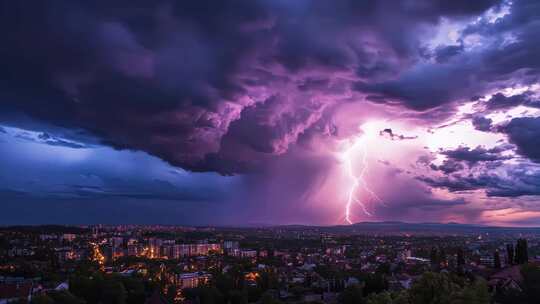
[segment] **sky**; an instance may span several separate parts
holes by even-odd
[[[510,1],[346,0],[126,1],[2,1],[0,12],[0,67],[0,224],[98,224],[256,225],[261,224],[343,225],[364,221],[449,222],[509,226],[540,226],[540,15],[540,2],[533,0]]]

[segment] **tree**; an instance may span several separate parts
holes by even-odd
[[[228,273],[231,277],[233,281],[233,287],[236,289],[242,289],[244,286],[244,271],[241,267],[240,265],[234,265],[228,272]]]
[[[490,304],[490,296],[489,291],[487,285],[485,281],[481,279],[477,279],[474,283],[467,285],[461,290],[452,295],[451,296],[451,304]]]
[[[166,298],[170,303],[174,302],[174,300],[177,294],[177,287],[174,285],[170,285],[167,287],[166,294]],[[128,298],[127,303],[130,304],[129,295]],[[144,297],[143,298],[144,300]]]
[[[527,240],[525,239],[518,239],[517,242],[515,250],[515,260],[516,264],[524,264],[528,262],[528,249]]]
[[[224,303],[224,298],[220,291],[216,288],[215,287],[203,286],[205,287],[198,288],[198,293],[200,301],[201,304],[220,304]]]
[[[522,264],[522,252],[521,239],[518,239],[515,247],[514,260],[515,264]]]
[[[393,300],[391,296],[390,292],[381,292],[383,293],[373,294],[369,295],[366,299],[365,303],[368,304],[393,304]]]
[[[439,266],[440,266],[439,255],[436,247],[432,247],[430,254],[430,258],[431,264],[433,268],[438,270]]]
[[[55,301],[49,296],[44,294],[42,295],[37,295],[32,297],[31,304],[55,304]]]
[[[523,277],[523,284],[522,282],[523,289],[524,299],[526,299],[526,303],[540,303],[540,267],[530,264],[526,264],[521,267],[521,273]]]
[[[213,275],[212,284],[214,286],[223,294],[225,294],[230,291],[234,289],[234,282],[231,276],[227,274],[224,274],[220,272],[217,273]]]
[[[364,295],[368,295],[374,293],[379,293],[384,291],[389,288],[388,287],[388,282],[385,275],[378,273],[373,273],[375,274],[370,274],[367,276],[365,280]]]
[[[360,304],[364,303],[363,293],[362,289],[359,285],[355,284],[344,289],[344,291],[340,294],[339,298],[339,302],[343,304]]]
[[[393,293],[385,291],[385,292],[374,294],[369,295],[366,299],[366,304],[409,304],[408,297],[408,295],[406,291],[400,292],[393,292]]]
[[[273,270],[267,270],[260,272],[260,276],[257,279],[257,284],[264,290],[270,289],[274,289],[278,287],[278,280],[277,276]]]
[[[133,304],[143,304],[145,300],[145,290],[143,282],[139,279],[130,277],[121,277],[121,281],[124,286],[127,293],[126,303]]]
[[[512,244],[507,244],[507,248],[506,246],[507,252],[507,264],[509,265],[513,265],[514,263],[514,248]]]
[[[261,297],[264,291],[264,290],[257,286],[248,286],[246,290],[247,290],[248,302],[254,302],[258,301]],[[303,288],[301,287],[294,287],[292,288],[291,289],[292,293],[294,293],[295,288]]]
[[[242,291],[238,290],[231,290],[229,293],[229,298],[230,304],[248,304],[248,298],[246,293]]]
[[[445,248],[440,248],[439,253],[439,259],[438,257],[439,263],[443,263],[445,266],[447,263],[447,258],[446,253],[444,249]]]
[[[127,294],[126,290],[124,286],[121,282],[114,279],[106,279],[102,287],[101,294],[101,303],[106,304],[125,304],[126,302]]]
[[[259,302],[261,303],[259,304],[282,304],[282,302],[276,299],[271,295],[269,293],[265,293],[261,298]]]
[[[450,303],[450,296],[458,290],[459,290],[459,286],[450,280],[447,274],[441,273],[425,272],[419,280],[414,283],[409,292],[411,302],[415,304]]]
[[[53,299],[55,304],[85,304],[85,301],[77,297],[68,291],[54,291],[49,293],[49,296]]]
[[[376,270],[376,273],[390,275],[391,273],[391,267],[389,263],[386,262],[384,263],[379,264]]]
[[[499,252],[497,249],[494,253],[494,268],[496,269],[500,269],[501,267],[501,262]]]
[[[427,272],[417,281],[413,285],[409,292],[409,297],[410,303],[421,304],[489,304],[491,299],[485,281],[478,279],[469,284],[465,279],[445,273],[435,273]]]
[[[464,252],[462,248],[459,248],[457,252],[457,266],[459,267],[463,267],[465,264]]]
[[[99,286],[102,280],[101,275],[97,274],[91,279],[85,276],[79,276],[77,275],[70,277],[69,284],[69,291],[74,294],[74,295],[83,299],[89,304],[97,304],[100,298],[99,290]]]

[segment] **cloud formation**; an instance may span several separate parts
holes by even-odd
[[[514,118],[506,125],[502,128],[502,132],[506,133],[511,143],[515,144],[518,148],[518,152],[527,157],[537,162],[540,162],[540,117],[522,117],[518,118]]]
[[[483,117],[484,116],[474,116],[472,119],[472,123],[476,130],[477,129],[478,130],[487,132],[490,131],[490,130],[492,126],[492,119]]]
[[[479,162],[489,162],[508,159],[510,157],[502,156],[498,153],[502,152],[502,148],[498,147],[491,149],[487,149],[483,147],[479,146],[473,149],[463,146],[456,148],[458,149],[442,151],[441,154],[447,156],[449,160],[459,161],[463,161],[469,164],[469,165],[473,165]]]
[[[140,1],[91,2],[74,0],[30,3],[11,1],[3,5],[0,32],[2,36],[0,94],[0,150],[11,159],[5,159],[2,195],[18,201],[22,197],[47,200],[146,201],[220,203],[218,211],[242,210],[230,218],[277,218],[291,222],[309,218],[314,222],[337,222],[328,216],[340,211],[341,196],[350,181],[342,174],[343,153],[356,143],[363,148],[351,154],[354,169],[370,177],[369,185],[381,191],[391,207],[373,206],[382,219],[406,216],[410,219],[424,219],[422,212],[436,220],[460,219],[470,221],[481,220],[482,200],[501,202],[511,197],[539,196],[538,178],[540,114],[539,94],[540,64],[540,2],[532,0],[383,1],[281,1],[258,0],[222,1]],[[127,170],[133,163],[151,159],[152,165],[144,165],[145,171]],[[29,176],[9,179],[18,166],[26,168]],[[156,169],[181,173],[179,180],[156,173]],[[222,190],[232,180],[238,183],[229,191]],[[75,169],[85,171],[84,178],[75,174]],[[105,163],[119,172],[104,169]]]
[[[387,137],[392,140],[401,140],[414,139],[418,137],[416,136],[407,136],[400,134],[396,134],[389,128],[388,128],[381,130],[379,133],[380,136]]]
[[[355,96],[359,99],[365,93],[351,90],[352,83],[359,81],[366,83],[366,92],[375,90],[408,98],[405,105],[415,109],[435,108],[438,103],[426,104],[425,98],[433,99],[433,93],[410,92],[407,79],[422,51],[418,46],[423,30],[437,24],[441,18],[465,18],[479,14],[496,5],[496,1],[418,1],[397,4],[393,1],[343,1],[331,4],[324,1],[301,1],[295,4],[284,1],[241,1],[233,3],[161,1],[137,4],[117,2],[114,6],[100,2],[91,4],[81,1],[62,1],[54,3],[11,3],[3,10],[10,13],[2,18],[5,46],[0,56],[6,77],[1,81],[3,111],[18,111],[61,126],[82,128],[91,132],[104,143],[120,149],[143,150],[178,166],[195,171],[214,171],[229,174],[251,171],[269,157],[282,154],[303,135],[323,124],[335,104]],[[387,82],[387,77],[405,70],[400,82]],[[381,84],[370,83],[370,79],[382,81]]]

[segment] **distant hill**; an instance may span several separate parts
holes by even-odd
[[[490,226],[470,224],[462,224],[453,222],[449,223],[410,223],[395,221],[387,221],[383,222],[361,222],[350,225],[346,225],[329,227],[328,229],[352,232],[381,232],[424,233],[446,233],[450,234],[455,233],[461,234],[466,233],[508,233],[523,232],[540,233],[540,227],[506,227]]]
[[[91,230],[87,228],[78,227],[74,226],[54,225],[17,225],[15,226],[0,226],[0,231],[5,230],[9,230],[25,232],[30,233],[76,233],[78,234],[88,232]]]

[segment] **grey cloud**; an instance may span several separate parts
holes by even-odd
[[[410,2],[380,1],[309,1],[291,4],[287,1],[236,1],[232,2],[198,1],[133,3],[121,0],[112,5],[106,2],[66,1],[33,4],[9,2],[1,19],[4,41],[0,59],[5,75],[0,83],[1,113],[25,113],[33,119],[64,127],[85,130],[102,143],[118,149],[142,150],[177,166],[196,171],[215,171],[225,174],[246,173],[273,156],[283,154],[306,133],[312,132],[333,105],[340,101],[333,92],[333,86],[350,95],[350,83],[358,78],[372,81],[386,79],[416,63],[419,55],[420,29],[427,25],[436,25],[442,17],[459,18],[477,15],[495,5],[499,1],[433,1],[419,0]],[[288,109],[283,117],[267,106],[265,101],[276,95],[292,96],[282,105]],[[296,85],[284,87],[282,74],[291,75]],[[302,93],[315,95],[312,105],[305,101]],[[51,145],[70,145],[55,140]],[[432,106],[425,104],[416,108],[428,108]],[[240,157],[249,154],[248,162]],[[343,78],[333,75],[349,75]]]
[[[391,139],[392,140],[400,140],[415,139],[418,137],[416,136],[407,136],[400,134],[396,134],[389,128],[382,130],[379,133],[380,136],[387,137]]]
[[[491,129],[493,120],[491,119],[480,116],[474,116],[472,119],[472,123],[476,130],[487,132]]]
[[[446,189],[452,192],[459,192],[477,190],[485,190],[487,196],[494,197],[507,197],[536,196],[540,195],[540,167],[529,164],[524,163],[516,165],[510,165],[502,167],[505,173],[502,175],[490,172],[488,167],[476,174],[471,173],[467,174],[454,174],[440,177],[420,176],[417,179],[433,187]]]
[[[540,117],[521,117],[519,118],[514,118],[506,125],[501,127],[500,131],[508,135],[509,141],[517,146],[518,152],[524,156],[529,158],[534,161],[539,162],[540,160]]]
[[[87,148],[88,146],[84,144],[74,142],[66,141],[66,140],[53,137],[47,133],[41,133],[38,137],[42,142],[42,143],[53,146],[58,146],[76,149]]]
[[[534,98],[531,92],[526,92],[521,94],[510,96],[506,96],[502,93],[498,93],[494,95],[489,99],[485,103],[487,109],[491,111],[503,110],[521,105],[524,105],[532,107],[540,107],[540,102]]]
[[[45,132],[40,133],[36,136],[27,131],[22,131],[15,134],[16,138],[22,139],[26,141],[38,143],[52,146],[56,146],[69,148],[76,149],[88,148],[90,146],[88,145],[63,139],[52,136]]]
[[[464,51],[464,47],[463,44],[459,44],[461,45],[454,45],[439,47],[435,50],[435,58],[437,62],[442,63],[446,62],[450,60],[455,56],[459,54]]]
[[[536,38],[540,32],[540,26],[538,22],[538,12],[540,8],[537,1],[516,1],[512,3],[511,13],[494,23],[482,22],[474,27],[464,31],[462,39],[473,34],[483,35],[492,42],[484,47],[473,50],[453,53],[450,60],[438,63],[421,63],[412,67],[399,75],[396,79],[374,83],[358,82],[355,89],[369,94],[368,99],[375,102],[388,103],[398,103],[417,110],[426,110],[456,101],[461,99],[465,100],[483,93],[504,82],[529,84],[537,81],[540,71],[540,61],[537,55],[540,51],[540,44]],[[515,38],[510,42],[503,43],[509,34]]]
[[[444,160],[442,164],[438,166],[433,164],[430,164],[430,168],[434,170],[436,170],[444,172],[445,174],[449,174],[458,171],[462,170],[466,167],[460,162],[452,159],[448,159],[450,160]]]
[[[500,149],[487,149],[483,147],[479,146],[473,149],[463,146],[461,146],[453,150],[447,150],[440,152],[442,154],[446,156],[450,159],[458,161],[464,161],[471,165],[473,165],[478,162],[490,162],[508,159],[510,157],[500,155]]]

